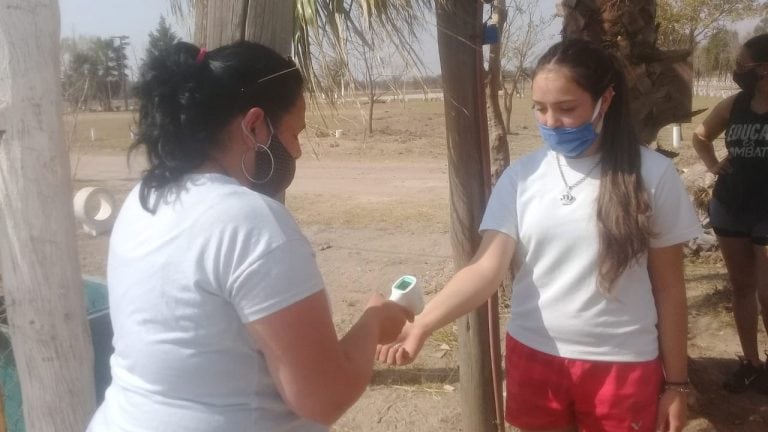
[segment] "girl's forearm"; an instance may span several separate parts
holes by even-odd
[[[683,259],[683,249],[681,244],[663,248],[651,249],[648,256],[648,268],[658,315],[658,325],[660,356],[662,361],[667,382],[687,382],[688,378],[687,367],[687,301],[684,282]]]

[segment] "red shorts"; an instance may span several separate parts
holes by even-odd
[[[554,356],[531,349],[507,335],[505,364],[506,368],[506,421],[512,425],[524,429],[549,429],[577,426],[578,431],[601,432],[643,432],[655,430],[658,400],[663,380],[661,363],[658,359],[644,362],[610,362],[575,360]]]

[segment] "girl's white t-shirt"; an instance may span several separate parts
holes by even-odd
[[[566,189],[560,174],[554,152],[543,148],[518,160],[507,169],[494,187],[480,229],[501,231],[516,239],[516,250],[513,262],[515,274],[511,295],[508,333],[523,344],[542,352],[566,358],[602,361],[645,361],[658,358],[657,314],[647,268],[647,254],[643,254],[620,277],[611,296],[607,296],[597,288],[597,260],[599,244],[596,216],[596,205],[600,182],[600,164],[572,191],[575,201],[570,205],[563,205],[559,199]],[[655,235],[650,242],[651,248],[660,248],[688,241],[701,233],[701,226],[686,191],[672,162],[656,152],[642,147],[642,175],[652,206],[651,228]],[[559,158],[567,184],[572,185],[584,177],[600,158],[598,154],[583,158]]]
[[[108,265],[108,285],[115,351],[111,358],[112,382],[101,405],[88,428],[88,432],[247,432],[260,431],[303,432],[328,431],[327,427],[300,418],[289,409],[276,389],[262,352],[250,339],[243,324],[266,316],[325,288],[311,246],[283,205],[239,185],[233,178],[215,174],[188,175],[177,187],[168,188],[156,213],[152,215],[141,208],[137,186],[127,197],[111,234]]]

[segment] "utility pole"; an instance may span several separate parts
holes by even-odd
[[[116,65],[118,69],[118,75],[120,80],[124,104],[123,106],[123,110],[128,111],[126,76],[125,70],[127,65],[126,60],[125,47],[129,44],[127,41],[130,36],[122,35],[120,36],[112,36],[109,38],[113,40],[118,40],[118,52],[116,56]]]

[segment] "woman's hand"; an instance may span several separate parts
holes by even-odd
[[[687,423],[687,393],[674,390],[665,390],[660,397],[658,405],[658,414],[656,428],[656,432],[681,432]]]
[[[407,309],[394,302],[387,300],[381,295],[377,293],[370,298],[366,307],[366,312],[371,312],[375,313],[378,321],[378,344],[388,344],[392,342],[397,338],[407,321],[413,321],[413,313]]]
[[[721,160],[717,162],[717,164],[711,167],[707,167],[708,171],[715,175],[727,174],[732,172],[732,168],[730,164],[730,160],[729,156],[727,156]]]
[[[392,343],[380,345],[377,348],[376,357],[380,362],[385,363],[391,366],[401,366],[413,362],[420,351],[429,335],[420,329],[417,323],[410,323],[405,325],[400,334]]]

